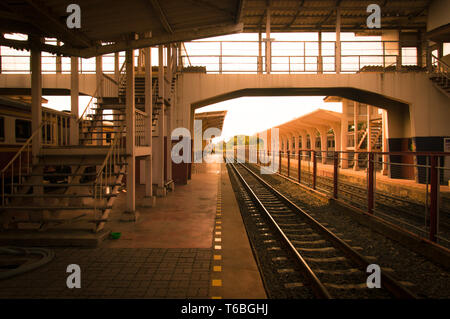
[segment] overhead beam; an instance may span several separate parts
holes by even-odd
[[[290,23],[289,22],[286,26],[286,28],[288,28],[295,22],[303,8],[303,7],[305,0],[301,0],[303,1],[300,1],[298,8],[293,18]]]
[[[330,12],[325,18],[325,19],[318,23],[316,27],[319,28],[326,22],[327,22],[330,17],[331,17],[338,7],[339,7],[342,0],[337,0],[335,4],[334,8],[332,8]]]
[[[232,12],[226,9],[220,7],[206,0],[186,0],[189,2],[195,5],[202,5],[207,8],[212,9],[222,14],[224,13],[228,15],[227,16],[234,18],[234,12]],[[218,2],[220,1],[215,1]]]
[[[50,11],[50,10],[43,5],[40,1],[34,0],[26,0],[27,3],[36,11],[37,15],[33,21],[29,21],[43,31],[59,33],[63,37],[63,42],[73,42],[72,44],[88,47],[92,45],[92,41],[85,35],[79,31],[75,31],[68,29],[66,25],[62,24]],[[50,23],[52,28],[46,27],[43,23]],[[66,41],[64,41],[65,37]]]
[[[161,7],[160,4],[158,0],[150,0],[150,2],[161,24],[166,31],[167,32],[171,34],[173,33],[173,30],[169,22],[168,21],[165,13]]]
[[[235,23],[240,23],[242,21],[243,15],[243,7],[245,6],[246,2],[246,0],[238,0],[236,15]]]

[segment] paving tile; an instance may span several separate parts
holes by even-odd
[[[76,248],[55,249],[56,258],[45,266],[23,275],[2,281],[0,288],[0,298],[123,298],[187,298],[208,297],[208,292],[210,277],[212,253],[211,249],[140,249],[128,248],[124,249],[112,248],[84,249]],[[81,275],[82,289],[68,289],[66,285],[67,274],[66,269],[71,262],[80,265],[82,273]]]

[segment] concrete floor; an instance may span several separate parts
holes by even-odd
[[[266,298],[260,275],[249,244],[236,200],[224,164],[194,164],[192,179],[187,185],[179,186],[165,198],[158,198],[156,208],[138,208],[140,214],[137,222],[121,222],[120,217],[124,209],[125,193],[120,196],[106,228],[122,233],[121,239],[107,239],[97,248],[55,248],[55,260],[35,270],[0,282],[0,298],[215,298]],[[78,264],[81,269],[81,289],[67,289],[66,280],[69,275],[66,270],[69,264]],[[137,204],[142,203],[143,186],[137,189]]]
[[[156,206],[147,208],[142,207],[144,192],[144,185],[138,185],[136,203],[138,215],[137,223],[119,221],[125,208],[125,193],[117,198],[107,226],[112,232],[121,232],[121,238],[117,240],[108,240],[103,243],[101,247],[110,248],[211,248],[214,220],[216,211],[217,189],[217,183],[220,175],[220,164],[212,164],[193,164],[197,167],[193,168],[192,180],[186,185],[176,185],[174,192],[168,192],[168,196],[156,198]]]

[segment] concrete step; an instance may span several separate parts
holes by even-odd
[[[27,183],[19,184],[16,183],[12,185],[14,186],[33,187],[79,187],[94,186],[95,184],[91,182],[87,183]],[[109,186],[113,187],[115,186],[119,186],[122,184],[112,183],[104,183],[103,186]],[[6,184],[5,182],[5,185],[10,186],[13,184],[10,183]]]
[[[5,194],[4,196],[8,198],[93,198],[93,194]],[[103,194],[102,197],[105,198],[117,197],[117,194]]]
[[[62,161],[61,162],[53,163],[38,163],[34,165],[37,166],[97,166],[102,165],[103,161],[95,162],[88,162],[82,163],[78,162]],[[119,162],[115,164],[118,165],[127,165],[127,162]]]
[[[95,210],[93,209],[102,210],[110,209],[113,207],[109,206],[96,206],[98,207],[92,206],[5,206],[0,208],[3,210]]]

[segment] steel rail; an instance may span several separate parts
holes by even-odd
[[[344,241],[338,237],[319,222],[277,190],[244,165],[240,164],[240,166],[250,173],[258,182],[271,192],[296,213],[305,218],[308,224],[325,237],[349,259],[362,268],[362,271],[366,271],[368,265],[373,264],[360,254]],[[402,285],[395,279],[391,275],[381,272],[381,280],[388,291],[392,293],[395,297],[405,299],[414,299],[419,298],[411,291]],[[275,223],[273,219],[271,220]]]
[[[304,259],[297,250],[283,231],[279,226],[251,188],[245,180],[243,176],[238,171],[233,163],[229,163],[242,184],[250,195],[253,198],[260,208],[267,216],[271,221],[273,225],[277,230],[298,260],[303,272],[307,279],[309,281],[316,296],[323,299],[332,299],[332,297],[328,290],[318,278],[316,274],[312,270]]]

